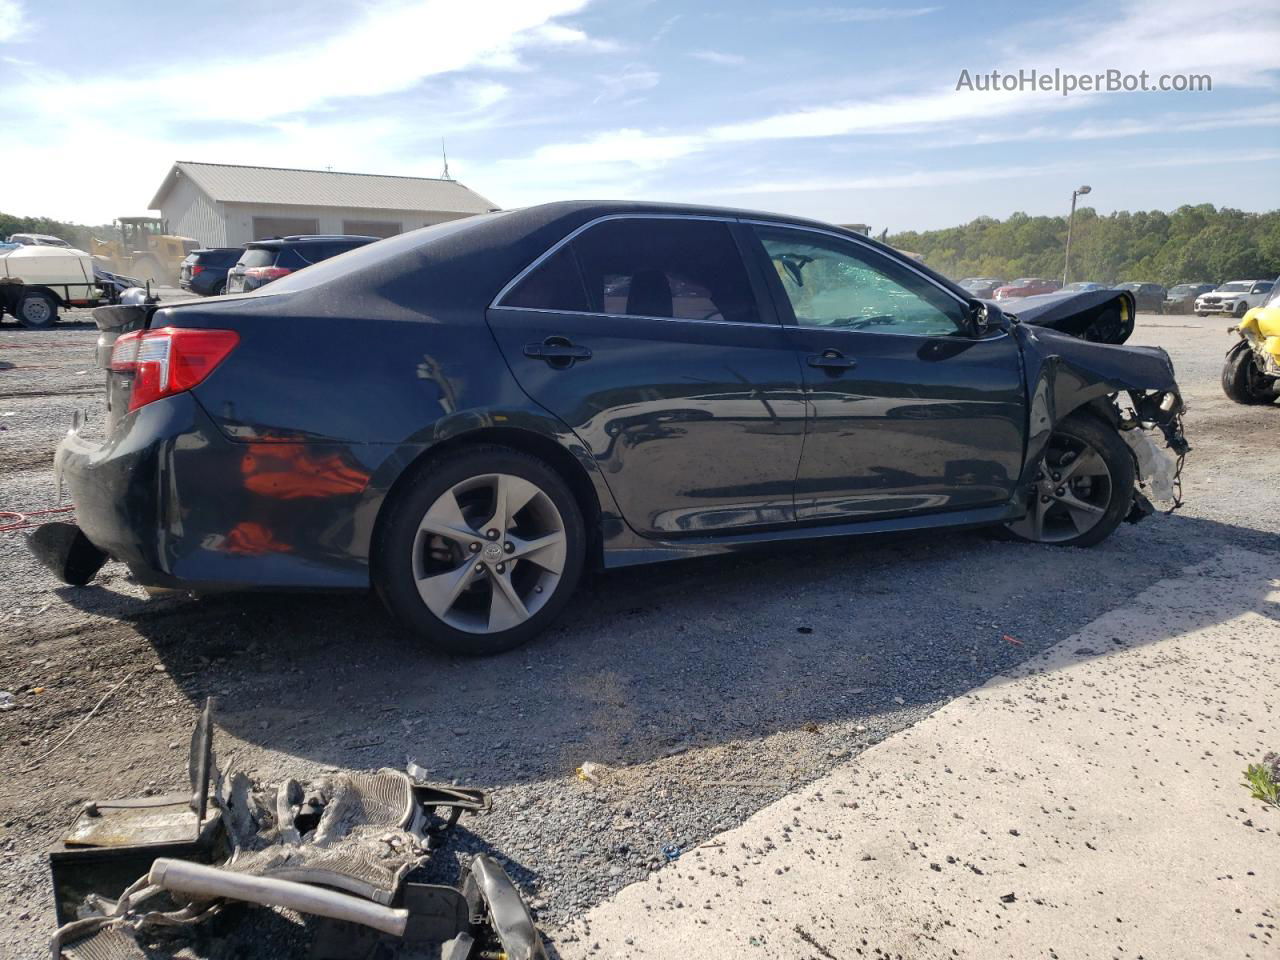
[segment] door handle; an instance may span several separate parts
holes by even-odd
[[[560,336],[550,336],[540,343],[526,344],[522,351],[526,357],[545,360],[549,365],[559,368],[565,368],[580,360],[583,361],[591,359],[592,353],[589,348],[571,343],[567,338]]]
[[[853,369],[857,364],[857,360],[844,356],[839,350],[829,349],[818,355],[812,355],[807,358],[807,363],[811,367],[834,371]]]

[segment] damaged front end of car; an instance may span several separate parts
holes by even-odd
[[[1020,344],[1029,399],[1028,441],[1020,487],[1031,488],[1044,450],[1056,425],[1073,412],[1088,410],[1112,425],[1133,454],[1137,479],[1127,520],[1134,523],[1155,512],[1158,505],[1168,513],[1182,506],[1180,473],[1190,448],[1184,434],[1182,419],[1185,408],[1168,352],[1159,347],[1124,345],[1134,329],[1136,311],[1133,296],[1128,291],[1102,290],[1066,297],[1058,295],[1029,298],[1004,316],[1016,321],[1009,328]]]

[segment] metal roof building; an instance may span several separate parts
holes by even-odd
[[[436,223],[499,209],[491,201],[453,180],[177,161],[173,165],[149,206],[163,214],[171,233],[194,238],[209,247],[238,246],[251,240],[298,234],[349,234],[388,236]]]

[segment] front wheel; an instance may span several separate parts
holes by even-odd
[[[1280,393],[1280,381],[1265,375],[1259,367],[1247,343],[1242,341],[1227,355],[1222,372],[1222,385],[1225,395],[1234,402],[1245,405],[1258,405],[1272,403]]]
[[[1027,541],[1064,546],[1085,547],[1095,545],[1113,532],[1127,514],[1132,504],[1136,470],[1132,453],[1113,427],[1097,417],[1083,413],[1076,413],[1064,419],[1051,434],[1036,475],[1026,517],[1006,525],[1013,537]]]
[[[1234,316],[1237,318],[1243,318],[1248,311],[1249,307],[1247,303],[1242,302],[1235,307]]]
[[[549,465],[537,458],[509,448],[486,446],[465,450],[424,464],[390,506],[374,551],[374,583],[385,605],[400,622],[441,649],[464,655],[487,655],[509,650],[532,639],[561,612],[576,587],[586,555],[586,536],[581,511],[566,483]]]

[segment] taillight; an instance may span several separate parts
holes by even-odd
[[[192,277],[199,274],[206,268],[200,265],[193,264],[190,268],[190,273]]]
[[[239,338],[235,331],[165,327],[156,330],[136,331],[119,336],[112,347],[111,370],[131,374],[133,378],[129,407],[131,411],[161,398],[192,389],[207,377],[237,345]]]
[[[290,268],[274,266],[269,266],[265,267],[255,267],[249,268],[244,271],[245,276],[268,282],[275,280],[292,272]]]

